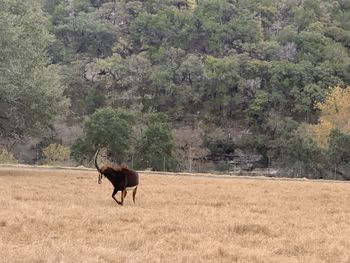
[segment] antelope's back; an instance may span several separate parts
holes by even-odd
[[[126,168],[125,172],[127,175],[127,187],[131,187],[136,186],[139,184],[139,175],[136,171],[127,169]]]

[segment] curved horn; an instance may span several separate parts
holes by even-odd
[[[97,170],[101,173],[102,172],[100,168],[98,167],[97,158],[98,154],[100,150],[100,148],[98,148],[95,154],[94,159],[94,163]]]

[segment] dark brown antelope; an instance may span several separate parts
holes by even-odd
[[[95,153],[94,160],[95,166],[99,173],[98,182],[100,185],[104,176],[111,182],[114,187],[114,190],[112,194],[112,198],[120,205],[123,205],[124,201],[128,190],[133,190],[133,201],[135,204],[135,198],[139,181],[139,176],[137,172],[133,170],[128,169],[127,165],[120,165],[114,166],[105,165],[100,168],[97,162],[97,157],[100,150],[99,148]],[[121,191],[121,201],[118,201],[115,197],[118,191]]]

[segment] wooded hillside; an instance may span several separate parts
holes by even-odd
[[[333,146],[350,142],[348,131],[332,123],[324,138],[333,138],[332,144],[326,147],[319,143],[311,126],[317,124],[322,113],[321,105],[335,86],[344,89],[350,82],[350,2],[345,0],[154,0],[140,1],[116,0],[44,0],[40,1],[0,0],[2,8],[0,12],[0,84],[0,134],[8,151],[15,151],[12,142],[20,142],[29,138],[37,138],[31,145],[36,155],[31,161],[41,162],[45,157],[42,153],[44,148],[53,143],[63,144],[70,148],[76,161],[87,162],[98,145],[106,146],[109,157],[143,168],[186,170],[207,169],[228,170],[235,166],[252,168],[259,166],[285,167],[292,176],[303,174],[312,178],[332,177],[349,179],[345,171],[350,160],[350,153],[337,150],[330,153]],[[96,127],[110,127],[117,135],[96,133]],[[334,168],[334,158],[338,160]]]

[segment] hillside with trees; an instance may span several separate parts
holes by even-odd
[[[113,160],[127,163],[138,169],[151,168],[157,170],[197,171],[247,169],[270,167],[283,169],[285,175],[321,178],[350,179],[350,174],[347,168],[350,164],[349,94],[350,70],[350,2],[345,0],[152,0],[139,1],[118,0],[0,0],[0,54],[0,132],[2,148],[23,162],[43,164],[51,144],[64,145],[75,163],[88,165],[97,146],[106,146],[108,156]]]

